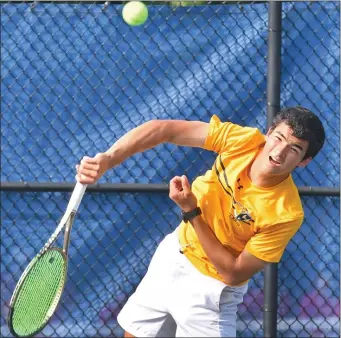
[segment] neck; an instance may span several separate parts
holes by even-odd
[[[265,188],[269,188],[275,186],[285,180],[289,175],[290,174],[278,175],[273,175],[265,173],[263,171],[260,164],[261,164],[258,155],[255,160],[254,160],[249,168],[248,173],[248,175],[253,184],[258,187]]]

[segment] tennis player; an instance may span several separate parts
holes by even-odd
[[[305,167],[323,146],[325,135],[323,125],[317,116],[307,109],[300,107],[281,109],[265,136],[256,128],[244,127],[228,122],[221,122],[217,116],[213,116],[209,123],[194,121],[166,120],[152,120],[130,131],[117,141],[109,150],[94,157],[84,157],[78,165],[76,179],[85,184],[95,183],[106,171],[116,166],[134,154],[151,148],[161,143],[167,142],[183,146],[199,147],[218,153],[212,169],[195,179],[192,186],[186,176],[176,176],[170,182],[169,196],[181,209],[183,220],[173,233],[167,235],[157,248],[145,276],[118,316],[118,322],[125,331],[125,337],[236,337],[236,308],[242,301],[247,289],[248,280],[269,262],[279,262],[285,248],[302,223],[304,215],[298,191],[290,174],[297,167]]]

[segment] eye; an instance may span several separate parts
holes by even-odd
[[[291,149],[294,153],[298,154],[298,150],[296,148],[292,147]]]
[[[281,138],[277,136],[275,136],[275,139],[279,140],[280,142],[281,140]]]

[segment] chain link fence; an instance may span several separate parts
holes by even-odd
[[[257,127],[266,133],[266,98],[268,2],[212,2],[196,5],[175,1],[148,3],[149,18],[142,27],[129,27],[121,18],[122,3],[77,2],[67,3],[31,2],[1,2],[1,182],[74,183],[75,166],[84,155],[92,156],[110,147],[115,140],[132,128],[151,119],[183,119],[209,121],[212,114],[239,124]],[[87,192],[81,204],[71,238],[68,282],[57,313],[38,337],[123,336],[116,319],[118,313],[143,276],[159,241],[180,222],[179,210],[165,192],[98,193]],[[322,151],[307,168],[295,171],[294,178],[299,186],[339,187],[340,35],[340,2],[284,2],[282,17],[282,69],[281,106],[301,105],[311,109],[319,115],[326,129],[327,141]],[[279,266],[278,321],[278,335],[282,337],[339,337],[339,288],[340,260],[339,221],[340,197],[307,197],[302,198],[305,211],[304,224],[289,245]],[[20,274],[49,237],[65,209],[69,196],[67,192],[35,192],[1,191],[1,336],[11,337],[6,322],[9,300]],[[100,183],[127,183],[134,184],[167,183],[174,175],[185,174],[192,180],[212,166],[215,156],[207,151],[165,144],[131,158],[101,178]],[[259,272],[251,281],[248,292],[239,308],[238,335],[242,337],[263,337],[263,273]]]

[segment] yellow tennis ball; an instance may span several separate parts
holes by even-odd
[[[126,23],[132,26],[136,26],[141,25],[147,20],[148,16],[148,10],[147,6],[143,3],[139,1],[131,1],[127,3],[126,3],[122,11],[122,16],[123,18]]]

